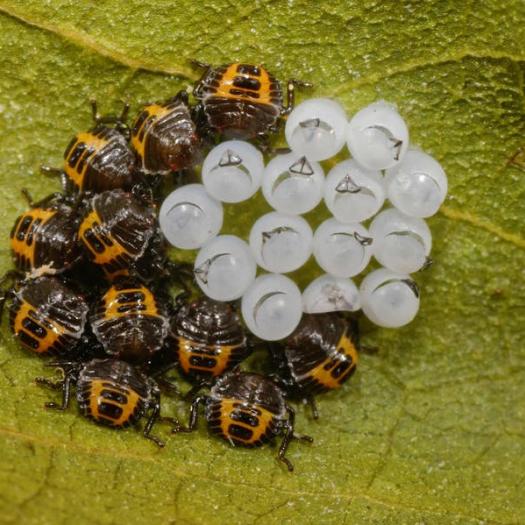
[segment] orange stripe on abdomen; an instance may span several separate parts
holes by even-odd
[[[248,73],[238,73],[239,64],[235,63],[230,65],[223,74],[220,80],[219,85],[216,90],[211,96],[237,100],[248,101],[258,104],[272,104],[270,93],[271,81],[269,74],[264,68],[259,67],[260,75],[256,76]],[[253,80],[253,85],[258,87],[238,87],[234,84],[239,77],[244,77]],[[257,94],[257,97],[249,97],[251,93]],[[244,92],[244,95],[239,93]]]
[[[17,223],[17,227],[10,240],[11,248],[14,254],[24,258],[28,261],[30,268],[34,268],[35,264],[35,247],[39,241],[37,231],[40,227],[47,222],[57,213],[56,210],[47,210],[40,208],[35,208],[21,216]],[[30,245],[28,242],[28,237],[30,240]]]
[[[101,220],[97,213],[94,209],[82,222],[79,229],[78,237],[88,250],[91,252],[94,263],[100,265],[104,265],[113,262],[120,256],[127,258],[130,257],[126,249],[113,238],[110,239],[111,245],[104,240],[105,235],[101,234],[103,228]]]
[[[247,446],[257,444],[266,434],[272,422],[274,415],[269,411],[259,406],[255,407],[251,407],[243,406],[241,401],[234,399],[223,399],[220,403],[220,416],[221,430],[226,439],[237,441]],[[257,425],[252,425],[242,421],[243,412],[248,418],[252,418]],[[247,433],[251,433],[249,437],[243,436],[239,433],[234,433],[235,429],[231,427],[237,427]]]
[[[49,352],[57,342],[60,337],[69,334],[65,327],[52,320],[48,320],[44,323],[36,319],[35,308],[24,300],[21,304],[13,320],[12,325],[13,331],[17,337],[21,340],[24,345],[33,351],[42,354]],[[38,342],[38,348],[29,344],[28,337]]]
[[[95,420],[103,421],[117,427],[121,427],[130,421],[141,399],[139,395],[132,389],[120,387],[104,379],[95,378],[90,381],[89,388],[89,400],[88,402],[91,415]],[[101,412],[101,407],[103,404],[115,407],[116,412],[120,412],[117,417],[112,417]],[[126,402],[122,403],[104,396],[104,392],[114,393],[115,395],[123,398]]]

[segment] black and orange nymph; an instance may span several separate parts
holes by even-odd
[[[164,447],[164,442],[150,433],[160,414],[160,392],[154,380],[146,376],[136,368],[124,361],[113,359],[94,359],[86,363],[58,362],[53,364],[64,371],[64,379],[58,382],[45,378],[36,378],[37,383],[62,391],[62,403],[47,402],[45,407],[65,411],[70,403],[72,387],[76,385],[76,397],[79,409],[82,415],[98,424],[118,429],[134,426],[144,417],[148,417],[143,432],[144,437],[151,440],[160,447]],[[170,420],[177,426],[176,419]]]
[[[144,199],[136,192],[126,192],[118,188],[95,195],[87,202],[85,213],[78,231],[78,238],[87,256],[92,263],[102,269],[107,277],[111,279],[119,275],[127,275],[132,267],[139,264],[143,257],[164,258],[163,245],[153,255],[147,250],[155,244],[155,238],[159,238],[159,231],[155,208],[150,201]],[[135,185],[134,190],[139,187]]]
[[[191,301],[186,301],[184,297],[177,298],[177,309],[172,318],[171,327],[173,346],[170,350],[168,359],[173,360],[173,366],[177,366],[182,373],[186,377],[196,385],[210,384],[214,379],[233,368],[250,355],[251,349],[238,312],[234,306],[228,303],[215,301],[203,296]]]
[[[181,91],[174,97],[164,102],[149,104],[143,108],[136,119],[132,128],[131,139],[131,144],[137,158],[139,168],[145,175],[165,175],[169,173],[182,172],[191,168],[201,160],[201,144],[188,102],[188,96],[185,91]]]
[[[169,326],[167,297],[163,297],[151,287],[145,285],[137,279],[120,278],[108,289],[96,304],[90,319],[92,330],[108,355],[134,363],[145,363],[164,347],[169,331]]]
[[[129,134],[129,129],[126,123],[129,105],[125,104],[122,114],[118,117],[110,116],[100,116],[97,110],[96,101],[91,101],[95,126],[87,131],[76,134],[71,140],[65,151],[63,170],[42,166],[43,173],[61,174],[65,191],[88,192],[93,192],[97,193],[116,188],[130,189],[135,181],[135,157],[128,144]]]
[[[280,82],[262,66],[239,63],[234,63],[215,67],[199,62],[193,63],[205,71],[195,86],[193,94],[199,102],[195,110],[196,118],[204,133],[211,131],[228,138],[251,139],[259,138],[264,141],[269,133],[276,132],[279,128],[282,118],[290,113],[294,105],[294,90],[296,85],[309,85],[292,80],[287,83],[287,102],[284,106],[283,94]]]
[[[10,289],[3,293],[0,299],[0,308],[3,312],[4,302],[10,299],[9,314],[9,321],[10,329],[23,347],[28,350],[43,356],[52,355],[66,356],[72,359],[77,358],[79,354],[77,350],[83,344],[89,308],[84,296],[78,292],[64,280],[51,276],[42,276],[35,279],[30,279],[19,281]]]
[[[17,217],[10,233],[10,244],[15,266],[18,271],[25,272],[34,276],[60,273],[72,267],[80,258],[80,251],[77,239],[77,232],[80,221],[79,203],[72,203],[70,199],[60,194],[53,194],[34,204],[26,191],[24,193],[30,203],[30,209]]]
[[[189,430],[195,430],[197,423],[199,405],[203,404],[205,408],[205,417],[210,431],[226,440],[233,446],[258,447],[280,435],[283,437],[278,454],[278,459],[286,464],[288,470],[293,471],[293,465],[285,456],[291,440],[297,439],[309,442],[313,440],[308,436],[299,436],[294,433],[295,411],[286,403],[283,391],[269,378],[260,374],[243,372],[236,369],[227,373],[216,380],[208,396],[198,396],[193,400],[190,412]],[[173,432],[178,432],[181,428],[175,428]]]
[[[345,318],[336,312],[320,314],[304,314],[300,323],[294,332],[281,343],[271,346],[275,375],[291,397],[296,397],[308,402],[312,408],[313,415],[316,419],[319,415],[313,398],[318,394],[340,388],[355,372],[358,362],[358,338],[357,323]]]

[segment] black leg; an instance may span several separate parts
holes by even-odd
[[[287,105],[281,113],[282,116],[286,116],[293,110],[295,103],[295,88],[297,87],[310,88],[314,85],[308,82],[301,81],[294,79],[290,79],[287,84]]]
[[[158,422],[167,423],[172,425],[173,429],[177,429],[175,433],[184,432],[191,432],[188,428],[183,426],[176,417],[163,416],[159,416],[158,421]]]
[[[63,193],[70,193],[73,191],[74,187],[72,181],[70,181],[65,172],[60,173],[60,179]]]
[[[58,168],[51,167],[46,165],[42,165],[41,164],[40,169],[41,174],[48,176],[60,176],[63,174],[63,170]]]
[[[32,198],[31,194],[29,192],[25,187],[21,189],[22,194],[25,198],[31,208],[36,208],[45,207],[53,203],[53,201],[57,201],[63,199],[63,195],[59,192],[54,192],[48,195],[39,201],[35,202]]]
[[[35,206],[33,199],[27,188],[23,188],[22,187],[21,192],[23,196],[26,200],[30,208],[34,208]]]
[[[434,263],[433,259],[429,256],[427,256],[423,265],[420,269],[419,272],[424,271],[430,268]]]
[[[287,115],[293,110],[295,103],[295,83],[293,80],[289,80],[287,84],[287,105],[283,110],[281,113],[283,116]]]
[[[194,59],[190,59],[190,64],[196,69],[202,69],[206,70],[210,68],[211,67],[210,64],[205,63],[201,61]]]
[[[90,102],[92,113],[92,120],[94,121],[95,125],[98,125],[101,117],[99,113],[98,112],[98,107],[96,99],[91,99]]]
[[[118,121],[121,123],[125,123],[128,117],[130,106],[129,102],[125,101],[123,104],[123,108],[121,113],[119,117],[118,116]]]
[[[287,459],[285,455],[291,441],[293,440],[293,436],[295,413],[290,407],[288,410],[289,414],[289,418],[286,424],[284,432],[284,436],[280,446],[278,454],[278,460],[284,463],[287,467],[291,473],[294,469],[293,464]]]
[[[294,439],[295,439],[310,443],[314,440],[309,436],[303,435],[299,435],[294,433],[295,418],[295,411],[289,406],[287,406],[288,418],[284,431],[284,435],[283,439],[279,448],[278,457],[279,461],[284,462],[290,472],[292,472],[294,468],[292,463],[286,457],[286,453],[290,443]]]
[[[49,402],[45,403],[45,407],[49,409],[53,409],[61,411],[65,411],[68,408],[70,400],[72,376],[67,373],[62,383],[62,401],[60,405],[54,402]]]
[[[359,312],[345,312],[341,314],[348,324],[349,328],[349,333],[351,340],[355,346],[358,352],[362,353],[371,354],[377,354],[380,348],[376,347],[362,344],[361,339],[359,319],[363,314]]]
[[[306,403],[308,404],[311,410],[312,416],[315,420],[319,419],[319,414],[317,405],[314,397],[312,396],[308,396],[310,397],[305,398]]]
[[[92,110],[92,118],[96,126],[103,124],[114,124],[116,130],[123,134],[127,138],[129,138],[130,132],[129,128],[126,122],[128,117],[130,106],[129,102],[125,101],[123,103],[123,108],[120,115],[101,115],[98,111],[97,101],[93,99],[90,102]]]
[[[151,435],[151,431],[160,414],[160,399],[157,399],[154,404],[152,408],[151,413],[146,424],[143,432],[143,436],[147,439],[151,440],[158,446],[162,448],[165,446],[165,443],[159,438],[153,435]]]
[[[115,129],[119,132],[129,141],[131,137],[131,132],[130,128],[127,123],[128,116],[130,108],[129,102],[125,101],[123,103],[123,108],[121,114],[116,118],[115,125]]]
[[[60,177],[61,187],[62,185],[62,191],[67,194],[70,194],[74,192],[76,188],[74,184],[68,177],[66,173],[61,169],[52,167],[45,165],[40,165],[40,173],[48,177]]]
[[[190,432],[195,430],[197,424],[198,416],[199,405],[205,403],[207,399],[207,396],[197,396],[193,401],[191,405],[190,412],[189,422],[186,432]],[[177,433],[181,430],[177,428],[172,428],[172,433]]]
[[[186,105],[189,105],[189,96],[187,91],[185,90],[180,90],[176,95],[171,98],[168,102],[180,102]]]
[[[269,152],[272,155],[276,155],[287,154],[291,152],[291,149],[287,147],[279,147],[277,148],[271,148]]]
[[[48,378],[42,377],[36,377],[34,382],[40,386],[44,386],[51,389],[56,390],[61,390],[63,387],[64,381],[62,380],[57,380],[55,381]]]

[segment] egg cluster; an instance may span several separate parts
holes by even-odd
[[[432,241],[431,232],[424,219],[436,213],[447,194],[447,178],[439,163],[429,155],[409,145],[409,132],[406,124],[393,105],[380,101],[363,108],[349,120],[340,104],[332,99],[319,98],[303,101],[288,116],[284,131],[290,152],[275,155],[266,165],[263,154],[252,144],[238,140],[223,141],[209,152],[202,166],[202,183],[183,186],[171,193],[162,204],[159,217],[162,231],[171,244],[182,249],[199,249],[194,266],[195,280],[207,296],[220,301],[241,300],[243,319],[254,335],[266,340],[282,340],[297,327],[303,313],[362,310],[373,323],[386,327],[401,327],[413,319],[419,309],[419,289],[410,275],[428,265]],[[247,242],[233,235],[220,234],[223,223],[223,203],[236,203],[249,199],[259,190],[274,210],[258,218],[252,226]],[[302,292],[286,274],[303,266],[312,255],[325,273],[310,283]],[[302,215],[316,208],[323,201],[333,216],[320,224],[314,232]],[[320,163],[339,155],[346,143],[352,158],[334,163],[326,175]],[[358,288],[352,279],[367,268],[373,256],[382,267],[367,274]],[[266,272],[257,278],[257,266]]]
[[[209,431],[235,446],[256,447],[281,437],[277,457],[290,471],[294,467],[286,455],[291,441],[312,442],[312,438],[295,432],[295,401],[307,404],[317,419],[316,396],[344,385],[357,369],[361,347],[356,312],[360,307],[379,326],[399,326],[409,322],[418,310],[419,292],[409,274],[426,265],[432,239],[423,218],[435,213],[446,194],[446,177],[435,159],[408,147],[408,129],[394,107],[381,101],[362,110],[349,121],[339,103],[325,99],[308,100],[294,108],[294,89],[305,84],[290,79],[284,92],[279,81],[262,66],[240,63],[217,66],[195,63],[204,72],[190,95],[185,89],[167,100],[142,106],[129,126],[127,104],[120,115],[100,115],[92,103],[94,126],[73,136],[65,150],[62,168],[43,168],[46,174],[59,174],[64,188],[35,203],[25,190],[29,206],[15,221],[9,238],[14,266],[0,281],[0,312],[7,303],[10,329],[24,350],[61,369],[61,378],[36,377],[36,383],[62,392],[61,400],[46,402],[46,408],[65,411],[74,399],[81,415],[112,430],[141,425],[143,436],[161,447],[166,443],[152,430],[158,422],[170,422],[173,433],[195,431],[201,406]],[[260,190],[274,211],[257,218],[247,239],[221,233],[225,204],[247,200]],[[312,255],[325,273],[303,291],[285,274],[300,268]],[[160,415],[164,395],[190,401],[187,427],[179,423],[176,413]],[[303,215],[323,201],[334,216],[318,226],[315,233]],[[193,265],[175,264],[169,257],[168,242],[180,249],[199,249]],[[286,120],[285,133],[290,149],[277,155],[269,144]],[[338,155],[346,142],[353,158],[333,165],[325,177],[326,160]],[[358,289],[351,279],[365,270],[373,255],[383,268],[367,274]],[[202,184],[179,184],[200,172]],[[265,357],[257,362],[247,359],[256,348]],[[192,385],[185,393],[180,392],[181,380]],[[387,197],[394,206],[380,212]]]

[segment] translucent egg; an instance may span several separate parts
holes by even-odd
[[[419,309],[420,300],[418,287],[409,275],[396,273],[384,268],[372,272],[365,277],[360,286],[360,293],[363,312],[374,323],[382,327],[393,328],[405,325],[413,320]]]
[[[306,100],[294,108],[286,120],[285,135],[289,146],[295,153],[306,156],[309,160],[316,161],[328,159],[338,153],[344,145],[347,125],[347,118],[344,108],[336,101],[325,98],[316,98]]]
[[[313,246],[313,251],[316,261],[323,270],[337,277],[347,278],[359,274],[368,264],[372,255],[373,240],[366,228],[359,224],[344,224],[332,218],[323,222],[314,233]]]
[[[277,212],[271,212],[259,218],[253,225],[249,239],[249,243],[258,265],[268,271],[278,273],[286,273],[301,267],[308,259],[312,252],[312,246],[313,232],[306,220],[298,216],[287,215]]]
[[[394,208],[390,208],[381,212],[375,217],[370,225],[370,233],[374,240],[374,256],[382,265],[393,271],[401,273],[412,273],[422,268],[427,261],[431,248],[432,240],[430,230],[423,219],[406,216]]]
[[[236,236],[230,235],[221,235],[207,242],[198,253],[194,265],[194,273],[196,282],[207,296],[218,301],[229,301],[240,298],[254,280],[256,273],[256,264],[248,244]]]
[[[201,247],[205,242],[217,235],[223,225],[223,208],[220,202],[209,196],[202,184],[188,184],[177,189],[168,195],[162,204],[159,213],[159,223],[162,232],[171,245],[183,249],[193,249]]]
[[[202,171],[202,179],[204,185],[211,196],[223,202],[234,203],[240,202],[249,198],[256,193],[261,184],[264,167],[264,161],[262,153],[249,143],[237,140],[223,142],[212,149],[204,160]]]
[[[327,206],[337,220],[344,223],[351,223],[364,221],[377,213],[384,203],[385,197],[384,185],[381,174],[377,171],[368,170],[362,167],[354,160],[347,160],[338,164],[329,172],[325,182],[324,199]]]
[[[368,169],[379,170],[390,168],[396,165],[403,159],[409,144],[409,134],[407,126],[393,105],[389,104],[384,101],[378,101],[360,110],[350,121],[347,132],[347,144],[353,158],[360,164]]]
[[[436,213],[446,197],[448,186],[446,174],[439,163],[432,156],[417,150],[409,150],[400,164],[386,171],[385,181],[387,186],[388,197],[396,208],[407,215],[415,217],[429,217]]]
[[[350,279],[338,278],[332,275],[324,274],[310,283],[303,292],[303,310],[307,313],[320,313],[336,311],[355,311],[361,307],[359,292],[354,282]]]
[[[301,293],[296,284],[289,278],[279,274],[267,274],[257,278],[242,297],[241,309],[244,321],[251,332],[262,339],[272,341],[282,339],[290,335],[300,322],[302,315]]]
[[[303,214],[317,206],[322,199],[324,182],[324,173],[320,165],[294,153],[279,155],[270,161],[264,170],[262,188],[264,196],[269,204],[279,212],[290,214]]]

